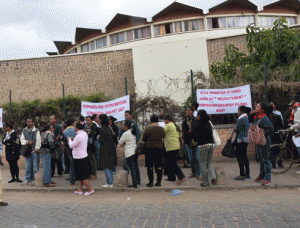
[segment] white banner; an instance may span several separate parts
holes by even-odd
[[[2,116],[3,112],[3,108],[0,108],[0,128],[3,128],[3,120]]]
[[[252,107],[251,96],[250,85],[245,86],[237,87],[233,88],[219,89],[197,89],[197,101],[199,104],[198,110],[202,109],[206,110],[208,114],[229,114],[238,112],[238,107],[241,106]]]
[[[125,120],[125,119],[124,115],[126,110],[130,110],[130,99],[129,95],[126,95],[126,96],[110,101],[107,102],[97,103],[86,102],[82,101],[81,106],[81,115],[85,117],[87,116],[91,116],[94,114],[100,115],[101,114],[107,114],[105,115],[116,117],[117,121],[121,121]]]

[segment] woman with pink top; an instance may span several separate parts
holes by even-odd
[[[70,137],[68,137],[69,147],[74,150],[72,150],[72,154],[74,159],[75,172],[76,178],[79,182],[79,186],[78,190],[73,193],[77,194],[82,195],[82,188],[84,184],[87,188],[87,192],[83,195],[87,196],[93,193],[94,193],[94,191],[90,184],[89,179],[90,170],[89,169],[89,161],[87,151],[88,137],[87,132],[83,131],[84,127],[81,123],[77,123],[75,126],[76,137],[74,139]]]

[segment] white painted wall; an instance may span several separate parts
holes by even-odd
[[[133,54],[134,74],[136,85],[136,93],[141,96],[148,94],[161,96],[159,95],[169,96],[178,102],[183,102],[191,93],[190,84],[185,84],[184,82],[187,72],[189,75],[191,68],[194,72],[201,71],[208,75],[209,73],[208,59],[206,39],[197,39],[172,41],[168,41],[161,43],[150,44],[141,46],[133,47]],[[173,79],[179,79],[177,86],[169,82],[165,82],[166,78],[163,76],[167,76]],[[151,82],[150,92],[147,83]]]

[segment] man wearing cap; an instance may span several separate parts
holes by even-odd
[[[6,206],[9,204],[5,202],[4,202],[2,198],[3,188],[2,180],[2,176],[1,169],[0,170],[0,206]],[[2,165],[2,159],[1,154],[3,150],[1,142],[0,143],[0,162]]]

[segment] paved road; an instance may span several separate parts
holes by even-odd
[[[258,190],[208,191],[187,191],[178,196],[169,196],[170,192],[125,192],[121,193],[111,192],[97,192],[93,195],[87,197],[74,195],[70,193],[58,192],[4,192],[5,199],[9,202],[9,206],[0,208],[0,227],[99,227],[103,228],[114,227],[128,228],[133,227],[175,227],[179,228],[210,227],[257,227],[300,227],[300,192],[296,189],[256,189]]]

